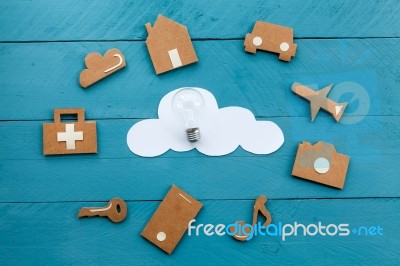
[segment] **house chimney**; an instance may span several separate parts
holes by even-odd
[[[152,29],[151,24],[150,23],[146,23],[145,26],[148,33],[149,35]]]

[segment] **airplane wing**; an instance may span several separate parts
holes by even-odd
[[[317,101],[310,101],[311,115],[311,121],[313,122],[321,107],[319,102]]]

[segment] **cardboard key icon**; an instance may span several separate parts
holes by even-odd
[[[78,218],[85,217],[89,217],[98,216],[107,217],[113,222],[117,223],[121,222],[126,218],[127,212],[127,208],[126,203],[122,200],[118,198],[112,198],[106,206],[102,207],[85,207],[80,209],[78,213]]]

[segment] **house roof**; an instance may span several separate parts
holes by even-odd
[[[167,35],[169,35],[169,39],[170,38],[175,34],[179,34],[183,32],[187,32],[187,28],[183,25],[168,18],[160,14],[152,27],[150,23],[146,23],[146,28],[148,32],[148,34],[147,41],[148,41],[154,36],[159,37]]]

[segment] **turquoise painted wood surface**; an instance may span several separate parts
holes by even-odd
[[[396,1],[260,1],[153,1],[9,1],[0,3],[0,219],[0,265],[176,265],[246,265],[285,264],[294,265],[350,265],[365,264],[397,265],[400,260],[399,214],[400,210],[400,175],[396,166],[400,158],[399,118],[400,7]],[[250,154],[240,148],[225,157],[211,158],[194,151],[183,153],[168,152],[158,158],[142,158],[130,153],[125,141],[127,130],[141,119],[156,118],[159,99],[168,92],[183,86],[198,86],[210,90],[216,97],[220,106],[240,106],[250,109],[258,119],[274,121],[283,129],[286,144],[274,154],[262,156]],[[185,236],[174,253],[168,256],[141,237],[140,233],[172,183],[176,184],[203,202],[204,207],[197,218],[197,223],[228,223],[251,218],[253,199],[263,193],[269,197],[268,207],[276,223],[348,223],[352,229],[362,226],[382,226],[383,236],[359,236],[352,232],[348,237],[297,236],[284,241],[278,237],[256,237],[248,243],[239,243],[228,237]],[[97,121],[99,154],[93,155],[43,157],[42,152],[42,123],[51,121],[53,109],[60,107],[85,107],[87,119]],[[159,76],[155,75],[144,43],[146,22],[153,22],[159,13],[185,24],[190,32],[200,61],[196,64]],[[303,140],[313,142],[320,140],[334,143],[338,151],[352,156],[345,187],[342,191],[297,179],[290,175],[298,143]],[[258,19],[294,27],[298,53],[291,63],[280,62],[276,55],[260,52],[255,55],[246,54],[243,49],[243,37]],[[337,123],[326,113],[320,112],[314,123],[310,122],[309,104],[289,91],[294,81],[322,87],[330,83],[336,84],[330,95],[333,100],[350,101],[344,123]],[[103,52],[114,47],[120,49],[126,57],[128,67],[86,90],[79,87],[78,78],[86,54],[93,51]],[[101,206],[113,196],[128,200],[128,219],[123,224],[114,224],[105,219],[76,219],[77,210],[84,206]]]
[[[202,39],[213,39],[242,38],[253,26],[254,20],[258,19],[280,24],[296,25],[296,37],[302,37],[317,38],[321,37],[330,38],[345,37],[349,38],[360,37],[398,37],[400,33],[400,8],[396,0],[381,1],[367,0],[346,1],[332,0],[322,5],[319,0],[309,0],[279,1],[269,0],[264,1],[256,0],[244,1],[236,0],[227,2],[210,0],[200,1],[142,1],[120,0],[117,4],[112,1],[84,1],[75,0],[59,2],[44,0],[32,1],[11,1],[2,4],[2,8],[0,12],[0,39],[8,41],[89,40],[143,40],[146,35],[143,23],[154,20],[157,14],[162,13],[189,26],[192,37]]]
[[[252,110],[256,116],[263,117],[278,116],[310,116],[309,106],[290,91],[291,84],[296,81],[325,86],[330,83],[337,83],[351,81],[359,83],[367,90],[372,101],[369,111],[369,115],[400,115],[400,106],[395,102],[400,96],[398,74],[393,68],[400,60],[399,39],[313,40],[296,40],[300,48],[295,59],[291,63],[280,62],[275,54],[259,53],[254,55],[243,52],[243,40],[207,41],[195,41],[194,45],[201,60],[197,63],[164,75],[156,76],[144,42],[111,42],[35,43],[0,44],[0,60],[7,63],[1,64],[0,69],[2,75],[1,84],[9,89],[0,91],[0,98],[14,101],[4,101],[0,119],[5,120],[43,120],[50,119],[53,108],[59,106],[86,106],[88,118],[146,118],[155,117],[160,99],[169,91],[184,86],[197,86],[206,88],[214,94],[221,107],[239,105]],[[79,74],[84,66],[84,57],[91,51],[105,52],[111,47],[116,47],[124,52],[127,62],[127,68],[119,72],[86,90],[81,89],[78,82]],[[42,100],[44,96],[50,103],[43,106]],[[354,110],[350,109],[349,116]]]
[[[287,223],[293,223],[295,217],[307,224],[319,221],[326,225],[330,223],[349,223],[354,226],[369,225],[379,225],[384,228],[384,237],[369,236],[352,234],[348,237],[333,236],[305,237],[287,237],[284,242],[279,236],[257,237],[245,243],[235,241],[229,237],[185,236],[172,255],[167,255],[139,235],[141,231],[156,209],[160,202],[144,201],[128,202],[128,217],[123,223],[116,225],[102,218],[76,220],[76,210],[88,204],[102,206],[104,202],[11,203],[5,203],[0,206],[2,213],[2,235],[0,242],[2,249],[1,260],[7,264],[58,265],[72,264],[77,265],[97,264],[106,265],[173,265],[178,264],[189,265],[286,265],[332,265],[336,263],[342,265],[395,265],[398,260],[398,250],[400,234],[391,221],[397,220],[400,207],[398,199],[361,199],[317,200],[308,199],[304,200],[272,200],[267,204],[275,219]],[[253,200],[203,200],[204,208],[197,217],[197,221],[216,224],[223,223],[228,224],[239,219],[250,219],[252,212]],[[196,191],[193,196],[202,197]]]

